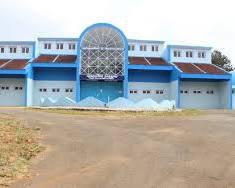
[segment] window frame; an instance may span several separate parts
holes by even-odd
[[[4,47],[0,47],[0,53],[5,53],[5,48]]]
[[[64,48],[64,43],[56,43],[56,49],[59,50],[63,50]]]
[[[10,50],[9,51],[11,54],[16,53],[17,53],[17,47],[9,47]]]

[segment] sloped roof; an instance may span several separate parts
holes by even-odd
[[[216,75],[221,74],[228,74],[227,72],[216,66],[212,64],[194,63],[182,63],[176,62],[178,63],[174,63],[178,68],[179,69],[184,73],[195,74],[218,74]]]
[[[164,66],[170,66],[172,65],[168,63],[162,58],[157,58],[153,57],[149,58],[150,57],[129,57],[128,60],[129,60],[129,64],[132,65],[145,65],[154,66],[152,65],[157,66],[161,65]]]
[[[28,63],[29,59],[13,59],[9,60],[5,60],[5,62],[3,60],[0,60],[0,68],[0,69],[9,70],[21,70],[25,68]],[[3,62],[5,63],[1,63],[1,62]]]
[[[32,63],[75,63],[77,56],[75,55],[41,55],[32,61],[34,62]]]

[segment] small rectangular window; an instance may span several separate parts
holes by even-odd
[[[198,52],[198,58],[206,58],[205,52]]]
[[[181,51],[175,50],[174,53],[174,57],[181,57]]]
[[[214,91],[213,90],[209,90],[205,93],[210,94],[214,94]]]
[[[192,58],[193,56],[193,52],[191,51],[187,51],[186,54],[187,59],[188,58]]]
[[[44,45],[44,49],[51,49],[51,43],[45,43]]]
[[[1,47],[0,50],[1,53],[4,53],[5,50],[4,47]]]
[[[60,92],[60,89],[58,88],[54,88],[53,87],[52,92]]]
[[[162,90],[156,90],[156,94],[163,94],[165,92]]]
[[[75,50],[75,44],[74,43],[70,43],[69,46],[69,50]]]
[[[143,94],[150,94],[152,92],[149,90],[143,90]]]
[[[199,90],[194,90],[193,93],[196,94],[200,94],[203,93]]]
[[[152,45],[152,50],[153,52],[158,51],[158,46],[156,45]]]
[[[27,47],[22,47],[22,53],[29,53],[29,48]]]
[[[147,46],[145,45],[140,45],[140,51],[147,51]]]
[[[130,94],[137,94],[137,90],[130,90]]]
[[[134,51],[135,49],[135,45],[134,44],[130,44],[128,47],[128,51]]]
[[[16,53],[17,49],[16,47],[10,47],[10,53]]]
[[[47,89],[45,88],[41,88],[40,87],[39,92],[47,92]]]
[[[18,90],[19,88],[20,87],[15,87],[15,90]]]
[[[4,89],[9,90],[9,86],[5,86],[7,87]]]
[[[57,49],[62,50],[63,48],[63,43],[57,43]]]

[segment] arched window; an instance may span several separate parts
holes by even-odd
[[[81,53],[80,64],[80,74],[87,77],[89,79],[110,79],[110,80],[118,78],[123,77],[124,73],[125,53],[125,44],[123,39],[119,31],[112,27],[106,26],[98,26],[100,27],[95,27],[91,29],[86,32],[81,40],[80,49]]]

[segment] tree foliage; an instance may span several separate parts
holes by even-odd
[[[212,63],[223,69],[227,71],[231,71],[235,69],[234,68],[232,64],[230,59],[228,57],[218,50],[214,50],[212,54]]]

